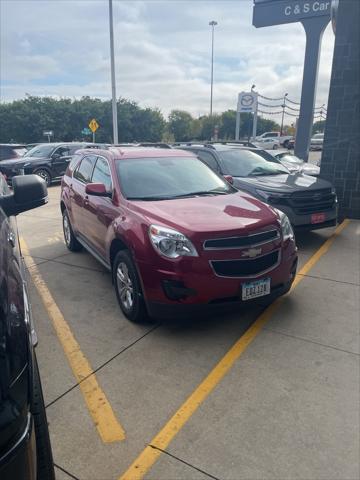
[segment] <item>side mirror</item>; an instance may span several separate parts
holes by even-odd
[[[0,206],[8,216],[16,215],[23,212],[36,208],[45,204],[48,202],[48,193],[45,181],[37,175],[21,175],[12,177],[12,185],[13,191],[11,194],[0,197]]]
[[[50,157],[54,160],[56,160],[60,158],[62,156],[58,153],[55,153]]]
[[[86,185],[85,189],[85,193],[89,195],[105,197],[109,197],[110,196],[109,192],[107,192],[105,185],[102,183],[91,183]]]
[[[232,185],[233,185],[234,181],[232,176],[230,175],[224,175],[223,177],[226,181]]]

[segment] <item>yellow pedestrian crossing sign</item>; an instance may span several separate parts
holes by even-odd
[[[89,127],[92,132],[95,133],[98,128],[99,128],[99,124],[97,123],[96,119],[93,118],[89,123]]]

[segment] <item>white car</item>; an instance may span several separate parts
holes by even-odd
[[[281,146],[279,140],[276,138],[265,138],[263,139],[256,139],[255,143],[254,141],[253,143],[258,147],[266,150],[269,149],[276,150],[280,148]]]
[[[319,134],[315,134],[311,139],[310,144],[310,150],[322,150],[323,146],[324,138],[324,133],[317,133]]]
[[[320,173],[320,167],[311,163],[305,162],[296,156],[292,154],[287,150],[283,150],[274,152],[273,150],[269,150],[266,152],[270,154],[278,160],[292,173],[296,172],[301,173],[312,176],[318,176]]]

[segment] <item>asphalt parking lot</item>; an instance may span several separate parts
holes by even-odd
[[[86,252],[70,253],[63,242],[59,204],[60,186],[49,188],[49,205],[19,216],[18,225],[28,268],[33,313],[39,338],[37,351],[46,403],[57,476],[59,480],[72,478],[84,480],[187,479],[359,479],[359,254],[360,222],[344,222],[340,227],[299,235],[297,239],[300,263],[296,283],[290,294],[266,309],[260,305],[238,312],[217,317],[134,325],[125,319],[118,308],[109,273]]]

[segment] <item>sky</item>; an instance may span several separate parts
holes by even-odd
[[[190,111],[195,117],[209,113],[210,93],[211,33],[209,21],[216,20],[214,58],[214,113],[236,108],[237,94],[243,90],[248,91],[253,83],[259,93],[268,97],[281,97],[287,92],[290,99],[300,101],[305,42],[305,33],[300,23],[255,29],[252,25],[252,0],[191,0],[159,0],[127,1],[113,0],[116,77],[117,95],[137,102],[144,107],[158,107],[166,117],[173,108]],[[111,99],[108,0],[0,0],[0,23],[1,43],[0,72],[1,102],[24,98],[27,94],[77,98],[86,95],[103,99]],[[334,43],[334,36],[330,24],[323,37],[317,92],[316,105],[327,104]],[[293,118],[287,117],[287,123],[291,123]]]

